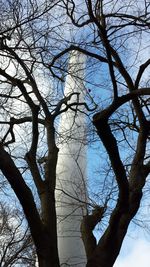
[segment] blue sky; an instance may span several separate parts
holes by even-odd
[[[149,242],[143,237],[141,237],[133,239],[128,236],[127,236],[124,241],[121,252],[114,265],[114,267],[141,267],[141,266],[145,267],[149,267],[150,263],[150,242]]]

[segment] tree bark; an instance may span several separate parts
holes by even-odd
[[[95,227],[101,220],[105,211],[105,209],[104,207],[96,206],[94,210],[93,209],[92,214],[84,216],[81,223],[81,234],[85,249],[87,258],[87,260],[90,259],[90,258],[96,247],[96,239],[94,235],[93,236],[93,231]]]
[[[127,232],[128,227],[131,221],[137,212],[139,208],[142,195],[142,189],[144,186],[147,174],[144,170],[143,162],[145,153],[147,136],[148,132],[147,128],[141,129],[139,134],[135,156],[132,163],[132,167],[130,172],[129,179],[127,177],[126,172],[120,157],[116,139],[112,133],[111,129],[108,122],[109,117],[106,110],[97,116],[94,116],[94,120],[93,122],[97,130],[97,132],[108,154],[115,176],[118,187],[118,198],[116,206],[111,214],[107,229],[106,230],[96,246],[96,247],[89,259],[88,258],[87,267],[112,267],[115,262],[118,255],[120,251],[122,243]]]
[[[42,248],[41,246],[38,250],[37,248],[37,254],[39,267],[58,267],[60,266],[59,263],[58,253],[55,245],[51,239],[48,235],[48,232],[46,236],[46,230],[44,234],[43,232],[43,236],[41,242]]]
[[[59,261],[57,247],[57,243],[56,226],[52,229],[48,229],[44,224],[41,219],[36,206],[32,193],[30,189],[26,184],[21,174],[8,153],[4,149],[2,145],[0,145],[0,168],[2,172],[10,184],[16,195],[24,211],[24,213],[28,222],[33,240],[36,248],[39,264],[40,267],[59,267]],[[49,197],[49,201],[52,201],[53,210],[55,210],[54,206],[55,204],[53,200]],[[51,217],[52,219],[53,214],[52,212]],[[55,231],[52,230],[55,229]]]
[[[122,243],[127,232],[128,227],[130,222],[137,211],[138,210],[138,206],[136,206],[136,209],[132,213],[131,215],[130,211],[125,213],[121,211],[121,207],[116,206],[110,218],[109,225],[102,237],[100,239],[93,253],[87,263],[86,267],[112,267],[114,264],[119,254],[121,247]],[[139,204],[141,199],[141,198],[140,194],[138,199],[137,200]]]

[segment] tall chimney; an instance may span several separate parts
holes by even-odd
[[[82,105],[76,105],[70,107],[68,111],[61,114],[58,132],[59,132],[59,151],[57,173],[56,194],[58,238],[58,245],[60,261],[61,266],[84,267],[86,264],[86,259],[84,247],[81,237],[80,228],[81,221],[86,212],[86,149],[85,144],[86,140],[85,119],[84,109]],[[73,51],[70,56],[68,70],[68,74],[66,78],[64,93],[66,97],[73,93],[77,93],[71,97],[69,104],[76,103],[79,101],[79,103],[84,102],[85,92],[84,80],[85,72],[85,56],[76,51]]]

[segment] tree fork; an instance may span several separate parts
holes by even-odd
[[[53,243],[46,228],[42,222],[40,218],[40,216],[37,210],[32,193],[30,189],[26,184],[21,174],[13,161],[10,156],[4,149],[2,144],[0,144],[0,168],[2,172],[10,184],[16,195],[23,209],[30,228],[31,233],[36,247],[39,263],[39,267],[59,267],[59,262],[57,248],[56,244]],[[56,235],[55,238],[57,238]]]

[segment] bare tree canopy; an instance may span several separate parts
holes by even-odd
[[[86,203],[87,213],[81,222],[81,233],[87,256],[87,267],[112,267],[119,253],[130,223],[138,212],[143,194],[148,186],[148,177],[150,170],[149,143],[150,123],[149,98],[150,92],[149,69],[150,64],[149,49],[150,5],[148,1],[134,1],[74,0],[41,1],[29,0],[0,1],[0,105],[1,109],[0,118],[1,135],[0,150],[0,168],[20,203],[28,223],[35,247],[40,267],[60,267],[57,244],[57,224],[55,198],[57,161],[59,156],[59,140],[67,142],[65,133],[59,131],[60,114],[66,113],[70,111],[74,114],[74,124],[78,126],[77,117],[84,113],[87,119],[84,126],[87,134],[86,140],[81,140],[90,151],[94,151],[96,170],[92,161],[88,160],[88,169],[90,174],[89,185],[89,198]],[[69,59],[72,51],[86,56],[85,77],[81,77],[74,67],[68,66]],[[75,79],[80,81],[78,91],[74,91],[67,96],[64,92],[64,86],[68,72]],[[94,238],[93,231],[97,225],[105,220],[102,231],[98,233],[98,241]],[[83,100],[80,92],[84,89],[86,93]],[[95,194],[93,187],[90,191],[90,183],[95,185]],[[74,137],[70,129],[70,139]]]
[[[35,256],[35,251],[33,247],[33,244],[30,233],[29,234],[28,228],[25,223],[24,216],[18,209],[10,209],[5,203],[1,203],[0,206],[0,260],[0,264],[2,267],[19,266],[35,266],[36,259]]]

